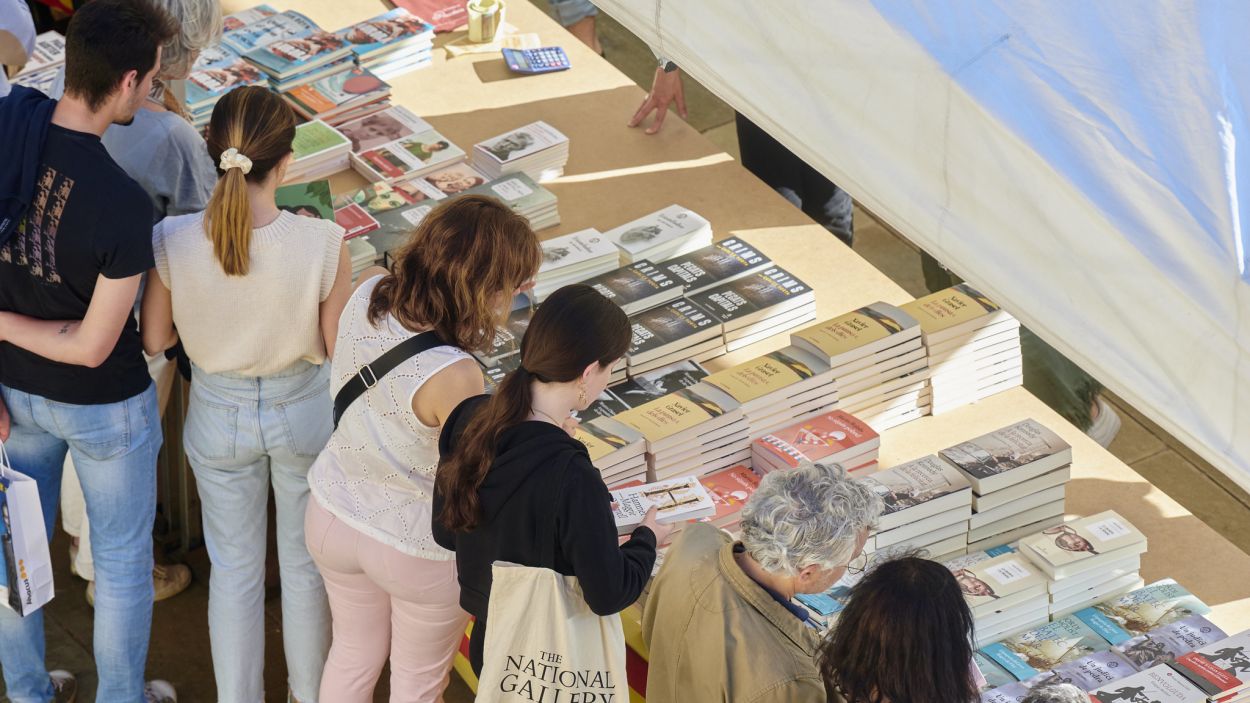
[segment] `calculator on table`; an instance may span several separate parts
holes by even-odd
[[[537,74],[565,70],[571,67],[569,60],[563,49],[559,47],[546,47],[520,50],[507,48],[502,49],[503,58],[511,71],[526,74]]]

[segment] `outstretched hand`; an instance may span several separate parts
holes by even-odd
[[[653,87],[628,123],[631,128],[637,127],[654,111],[655,117],[652,123],[644,132],[649,135],[657,134],[662,126],[671,104],[675,104],[679,115],[684,119],[689,118],[684,98],[684,86],[679,69],[667,73],[661,68],[657,68],[653,80]]]

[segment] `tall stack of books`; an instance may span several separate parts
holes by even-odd
[[[1021,539],[1018,545],[1020,552],[1050,577],[1050,607],[1052,615],[1058,616],[1076,611],[1115,595],[1128,592],[1140,586],[1140,555],[1146,551],[1147,541],[1144,535],[1125,519],[1113,511],[1105,511],[1095,515],[1075,520],[1044,530],[1039,534]]]
[[[568,138],[549,124],[539,121],[483,141],[474,146],[472,160],[475,168],[493,179],[512,173],[525,173],[538,182],[550,181],[561,176],[568,159],[569,149]]]
[[[13,78],[12,83],[34,88],[47,94],[56,80],[61,67],[65,61],[65,37],[58,32],[48,31],[37,35],[34,48],[27,61]]]
[[[1247,699],[1241,696],[1230,695],[1224,690],[1211,696],[1193,680],[1186,677],[1182,671],[1167,665],[1162,665],[1149,668],[1088,692],[1092,701],[1115,701],[1155,703],[1206,703],[1211,700],[1223,703],[1234,703]]]
[[[760,476],[745,465],[737,465],[705,476],[699,480],[710,495],[715,505],[715,514],[700,520],[731,533],[737,533],[743,506],[759,486]]]
[[[695,304],[707,311],[720,322],[726,351],[734,351],[769,337],[808,323],[815,318],[815,294],[808,285],[781,267],[771,266],[686,296]]]
[[[350,158],[351,167],[371,182],[383,181],[393,183],[404,181],[411,181],[430,190],[427,184],[414,180],[465,158],[464,152],[447,138],[426,124],[427,129],[406,135],[370,148],[353,149]],[[378,128],[378,122],[393,117],[395,108],[365,117],[361,121],[343,124],[342,129],[354,145],[367,139],[376,143],[376,137],[360,138],[361,132],[367,133]]]
[[[1200,691],[1204,697],[1196,699],[1201,703],[1243,703],[1250,700],[1250,666],[1247,655],[1250,650],[1250,630],[1199,648],[1192,652],[1179,656],[1172,666]],[[1159,698],[1166,703],[1170,703],[1173,699]]]
[[[534,181],[527,173],[514,173],[462,191],[467,194],[487,195],[498,199],[529,221],[532,228],[538,230],[558,225],[560,221],[556,194]]]
[[[587,279],[584,283],[593,287],[599,292],[622,308],[628,316],[675,300],[682,297],[682,287],[662,269],[647,260],[643,259]]]
[[[804,462],[840,465],[849,471],[870,472],[876,465],[881,437],[870,427],[844,411],[836,410],[830,413],[796,423],[757,438],[751,444],[752,467],[762,475],[774,471],[794,468]]]
[[[792,344],[813,353],[829,363],[840,408],[852,413],[880,431],[927,414],[929,394],[925,384],[926,364],[919,323],[897,307],[883,302],[877,302],[790,334]]]
[[[1051,430],[1035,420],[1028,419],[940,451],[939,456],[965,475],[973,487],[973,515],[970,521],[969,549],[1009,543],[1063,522],[1066,483],[1069,479],[1072,456],[1071,447]]]
[[[540,303],[556,290],[566,285],[573,284],[617,268],[618,255],[615,246],[596,229],[591,228],[543,241],[542,245],[543,259],[536,277],[532,295],[535,302]]]
[[[1022,361],[1019,337],[1019,322],[995,303],[965,282],[906,304],[901,307],[920,323],[928,356],[933,414],[939,414],[1020,385],[1022,381]]]
[[[345,169],[350,151],[350,144],[346,137],[334,128],[320,121],[312,121],[296,126],[292,159],[286,173],[286,182],[299,182],[318,179],[331,175]]]
[[[390,106],[391,86],[363,67],[353,67],[346,71],[337,73],[293,88],[283,93],[284,98],[300,116],[308,120],[319,119],[334,127],[381,111]]]
[[[1019,631],[1035,627],[1049,621],[1049,615],[1046,577],[1012,548],[1006,545],[986,550],[977,550],[944,562],[945,566],[955,575],[974,618],[978,644],[987,644]]]
[[[412,70],[429,66],[432,61],[431,54],[434,28],[405,9],[398,7],[380,15],[345,28],[335,33],[342,41],[350,47],[356,61],[361,67],[369,69],[382,78],[389,79]]]
[[[604,234],[620,249],[621,265],[645,259],[654,262],[661,262],[690,253],[712,244],[712,229],[708,221],[693,211],[678,205],[670,205],[662,210],[646,215],[610,230]]]
[[[700,383],[688,388],[681,389],[648,403],[615,416],[615,420],[640,432],[646,440],[650,480],[661,480],[688,474],[701,476],[742,463],[750,457],[750,442],[745,420],[733,399],[709,384]]]
[[[995,665],[1004,669],[1016,680],[1027,681],[1067,663],[1076,662],[1096,653],[1109,651],[1110,645],[1078,619],[1070,616],[1019,633],[980,648],[979,653]]]
[[[1075,611],[1074,615],[1114,646],[1123,645],[1135,638],[1189,617],[1206,615],[1211,611],[1210,607],[1173,579],[1167,578],[1130,592],[1107,599],[1092,606]]]
[[[661,261],[660,268],[682,284],[687,295],[699,293],[734,279],[769,267],[772,261],[745,241],[734,237]]]
[[[644,311],[631,316],[632,340],[627,356],[628,371],[631,375],[643,373],[685,359],[703,362],[724,353],[724,346],[719,323],[701,308],[683,298],[665,305]]]
[[[857,479],[880,497],[884,507],[875,532],[865,547],[874,551],[886,549],[918,549],[928,551],[938,562],[966,553],[968,520],[971,515],[971,488],[964,476],[932,454]]]
[[[246,61],[225,43],[202,51],[185,83],[185,108],[192,123],[198,129],[203,129],[209,123],[213,109],[222,96],[238,87],[266,84],[266,77],[257,67]]]
[[[716,373],[708,378],[707,382],[721,389],[738,401],[747,419],[751,436],[759,437],[792,423],[830,412],[838,402],[828,367],[819,359],[794,345],[753,359]]]
[[[279,39],[253,49],[243,54],[243,58],[268,75],[270,83],[274,90],[281,92],[351,69],[351,50],[342,39],[332,34],[319,29],[304,36]]]
[[[710,374],[701,365],[693,361],[683,361],[656,369],[643,374],[639,374],[607,388],[600,397],[579,414],[584,417],[611,417],[650,402],[677,390],[690,387],[705,379]]]
[[[597,417],[581,423],[576,431],[576,438],[585,444],[592,462],[599,470],[606,486],[612,487],[635,481],[645,481],[647,474],[647,463],[645,453],[645,443],[640,433],[609,418]]]

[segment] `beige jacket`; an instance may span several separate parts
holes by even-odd
[[[647,703],[826,703],[826,692],[815,661],[818,633],[803,623],[742,571],[734,559],[732,538],[710,525],[698,523],[685,527],[670,548],[662,568],[651,585],[643,613],[643,637],[649,649],[649,673],[646,695]]]

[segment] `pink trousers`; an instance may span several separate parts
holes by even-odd
[[[454,561],[434,561],[408,555],[365,535],[335,517],[312,499],[308,503],[305,531],[308,548],[323,577],[331,609],[333,640],[321,683],[319,700],[337,703],[371,703],[379,675],[389,658],[391,668],[390,703],[439,703],[448,680],[451,661],[465,631],[468,615],[458,606],[459,588]]]

